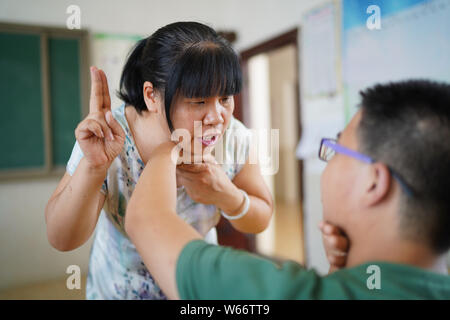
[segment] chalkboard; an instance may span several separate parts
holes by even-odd
[[[0,121],[0,144],[2,148],[0,155],[0,172],[16,171],[24,169],[42,170],[65,165],[70,155],[75,140],[74,131],[82,116],[81,107],[82,102],[81,93],[81,38],[72,36],[56,36],[39,31],[27,33],[0,31],[0,95],[2,102]],[[44,96],[48,98],[48,106],[44,106],[45,101]],[[51,155],[50,159],[46,159],[46,154]]]
[[[75,141],[74,135],[74,131],[81,118],[80,68],[79,39],[50,38],[48,47],[49,57],[50,98],[51,110],[51,118],[53,157],[53,165],[65,165],[69,158]]]
[[[40,36],[31,34],[14,34],[0,33],[0,95],[1,103],[0,128],[0,144],[1,148],[0,169],[11,168],[21,168],[40,167],[44,166],[45,158],[42,104],[41,61]]]

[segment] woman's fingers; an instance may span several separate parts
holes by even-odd
[[[125,134],[122,128],[118,122],[114,118],[111,111],[108,111],[106,114],[106,120],[109,127],[110,127],[113,134],[113,141],[115,135],[122,137],[125,137]]]
[[[181,186],[189,187],[192,182],[192,180],[182,175],[178,174],[176,175],[177,185]]]
[[[217,164],[217,162],[215,158],[212,154],[208,153],[209,154],[204,154],[203,157],[203,161],[204,163]]]
[[[196,180],[198,177],[199,176],[194,173],[191,173],[187,171],[177,168],[176,171],[177,176],[178,176],[184,181],[189,181]]]
[[[92,119],[86,119],[80,123],[76,129],[75,133],[77,140],[82,140],[90,137],[93,135],[97,136],[99,138],[104,138],[104,134],[101,125],[96,121]]]
[[[104,132],[101,125],[97,122],[93,120],[94,121],[89,121],[87,125],[87,129],[93,133],[99,138],[103,138],[105,137]]]
[[[96,119],[96,121],[100,124],[105,135],[105,139],[111,141],[115,140],[114,139],[114,136],[111,129],[108,125],[105,119],[103,118],[101,119]]]
[[[103,70],[98,70],[101,78],[102,86],[103,103],[103,107],[105,112],[111,110],[111,102],[110,98],[108,85],[106,76]]]
[[[85,139],[89,137],[93,134],[99,138],[103,138],[107,140],[114,140],[112,132],[105,120],[100,118],[88,118],[83,121],[79,125],[76,130],[76,139]],[[88,133],[91,132],[92,134]]]
[[[103,99],[103,88],[101,76],[98,69],[96,67],[90,67],[91,81],[90,105],[89,113],[93,113],[97,112],[102,111]]]
[[[176,167],[180,169],[181,169],[188,172],[197,173],[201,172],[208,171],[211,165],[217,165],[217,162],[215,158],[210,154],[206,154],[208,155],[203,155],[202,160],[204,161],[201,163],[185,164],[181,164]]]
[[[178,169],[189,172],[194,173],[198,173],[207,170],[208,166],[206,163],[201,163],[197,164],[181,164],[177,166]]]

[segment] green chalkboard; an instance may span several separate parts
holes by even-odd
[[[0,170],[6,169],[33,168],[45,166],[45,154],[42,105],[41,61],[40,36],[32,34],[16,34],[0,33],[0,97],[1,101],[0,128]]]
[[[52,35],[38,30],[34,32],[10,32],[1,30],[0,35],[0,97],[1,101],[0,128],[0,172],[17,171],[24,169],[33,169],[44,173],[49,168],[64,166],[68,160],[75,141],[74,132],[77,125],[81,120],[81,38],[70,34],[66,37]],[[43,105],[43,97],[48,97],[48,107]],[[46,159],[46,154],[52,155],[51,159]]]
[[[53,159],[53,165],[65,166],[70,156],[75,141],[74,132],[77,125],[81,120],[81,99],[80,76],[80,39],[55,38],[49,38],[48,42],[49,62],[50,94]]]

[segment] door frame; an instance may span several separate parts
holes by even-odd
[[[298,134],[297,141],[299,141],[302,134],[300,106],[301,107],[300,99],[299,80],[300,76],[299,71],[299,34],[300,36],[299,28],[294,28],[284,33],[274,37],[266,41],[260,43],[239,53],[241,66],[243,77],[243,84],[241,93],[234,97],[235,103],[234,117],[239,120],[247,126],[249,126],[249,90],[248,63],[249,59],[259,54],[268,53],[274,50],[278,49],[287,45],[291,45],[295,46],[297,54],[296,61],[295,60],[297,73],[298,73],[296,86],[296,114]],[[237,248],[244,249],[252,252],[256,252],[256,240],[254,235],[242,234],[235,230],[228,221],[222,218],[217,228],[219,237],[220,244],[227,245]],[[299,175],[298,179],[299,183],[299,195],[301,206],[300,218],[303,226],[303,202],[304,198],[303,191],[303,161],[299,159],[298,161]],[[304,253],[304,240],[302,243]]]
[[[297,141],[300,141],[300,137],[302,136],[301,115],[300,109],[301,110],[299,82],[300,75],[299,72],[299,28],[295,28],[289,31],[241,52],[240,54],[241,62],[241,66],[243,73],[243,87],[240,95],[236,102],[238,105],[237,109],[239,109],[236,115],[240,116],[240,119],[244,124],[249,125],[249,100],[248,89],[249,85],[248,74],[248,63],[249,59],[259,54],[268,53],[287,45],[294,45],[297,51],[296,64],[296,68],[298,75],[296,81],[296,111],[295,118],[298,119],[297,125],[298,133]],[[304,200],[303,193],[303,161],[299,159],[299,167],[300,195],[299,195],[302,205]]]

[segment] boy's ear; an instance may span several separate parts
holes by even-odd
[[[365,206],[370,207],[376,205],[386,197],[390,189],[392,176],[389,169],[385,164],[381,163],[374,163],[367,168],[368,181],[366,187],[364,191],[363,200]]]
[[[143,94],[145,103],[149,112],[155,112],[155,113],[159,112],[160,107],[158,106],[158,102],[156,97],[156,93],[151,82],[147,81],[145,81],[143,85]]]

